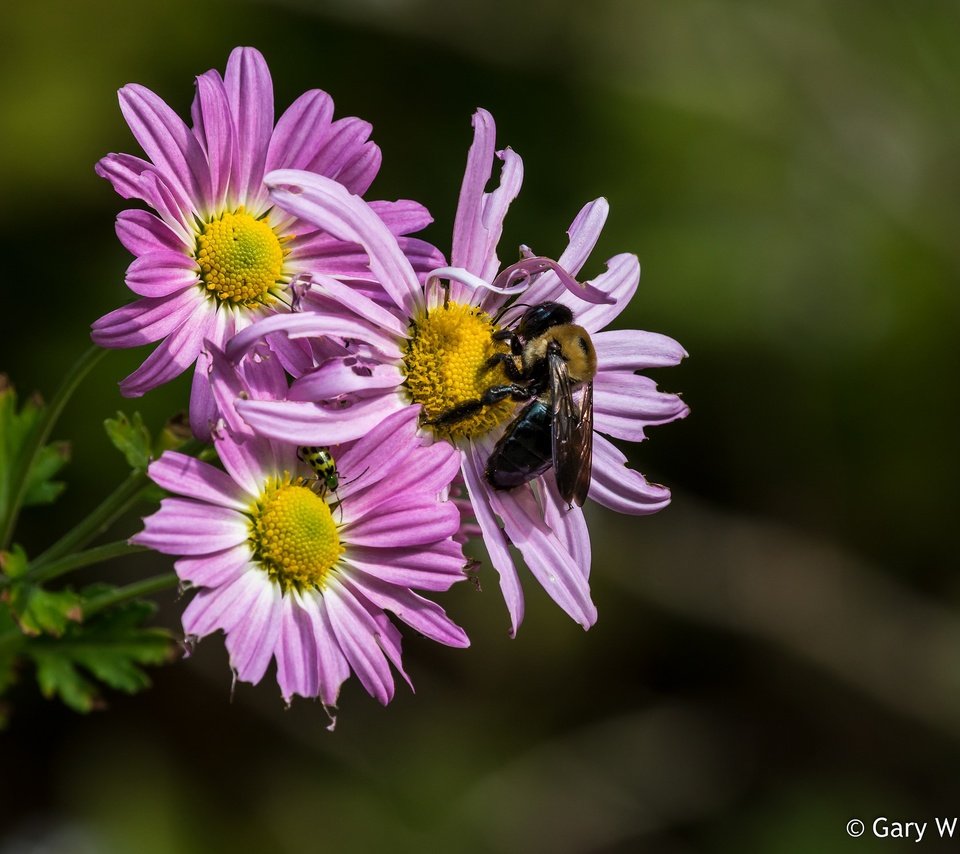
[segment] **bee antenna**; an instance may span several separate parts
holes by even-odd
[[[529,304],[520,302],[516,302],[503,306],[493,319],[494,324],[497,324],[506,312],[516,307],[533,307]]]

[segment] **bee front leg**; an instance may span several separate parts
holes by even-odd
[[[518,335],[513,330],[505,329],[493,333],[491,337],[496,341],[508,341],[512,352],[510,353],[514,356],[520,356],[523,352],[523,345]]]
[[[505,373],[509,379],[515,382],[519,382],[525,379],[523,372],[516,364],[516,357],[510,354],[498,353],[490,357],[486,364],[487,368],[492,368],[501,365]]]
[[[526,401],[537,395],[538,390],[514,383],[490,387],[480,399],[461,403],[438,416],[423,422],[429,425],[444,427],[454,424],[480,411],[483,407],[492,405],[509,397],[517,401]]]

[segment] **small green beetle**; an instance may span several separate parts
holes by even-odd
[[[320,496],[325,495],[327,491],[336,492],[340,482],[336,463],[328,448],[313,446],[300,446],[297,452],[299,459],[311,467],[320,487]]]

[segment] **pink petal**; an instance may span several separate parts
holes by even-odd
[[[323,598],[329,622],[341,650],[363,686],[370,695],[386,706],[393,696],[394,684],[388,663],[376,639],[379,632],[377,624],[363,606],[334,578],[330,578]]]
[[[367,600],[365,596],[345,579],[341,579],[345,588],[349,590],[370,615],[377,627],[376,640],[387,659],[401,675],[412,691],[413,685],[402,664],[402,635],[386,613]]]
[[[183,324],[174,330],[154,351],[137,370],[120,382],[121,393],[128,397],[138,397],[150,390],[169,381],[180,374],[195,361],[200,351],[208,329],[214,319],[215,308],[209,303],[202,302],[184,320]]]
[[[481,277],[488,264],[490,248],[487,234],[483,224],[483,207],[486,185],[491,176],[495,149],[495,123],[492,116],[484,109],[477,109],[472,118],[474,137],[468,153],[466,169],[461,187],[455,221],[450,262],[451,266],[465,268],[468,272]]]
[[[628,371],[676,365],[689,354],[673,339],[661,334],[637,330],[608,330],[592,334],[592,338],[597,354],[600,371]]]
[[[414,316],[418,306],[422,304],[422,294],[416,274],[398,246],[395,238],[375,213],[359,198],[351,194],[339,183],[315,174],[293,170],[276,170],[266,177],[274,201],[287,211],[329,232],[339,239],[362,246],[370,258],[370,269],[396,304],[408,318]]]
[[[642,474],[625,466],[627,459],[615,446],[595,432],[592,480],[589,495],[592,500],[617,512],[633,515],[647,515],[657,512],[669,504],[671,495],[669,489],[658,484],[649,483]]]
[[[215,588],[230,584],[246,571],[253,568],[251,550],[248,542],[215,553],[179,558],[173,566],[179,578],[199,587]]]
[[[342,283],[332,279],[324,278],[315,284],[321,294],[328,296],[376,327],[384,329],[402,339],[409,336],[409,323],[398,318],[386,309],[358,293]]]
[[[518,573],[508,546],[507,540],[495,517],[490,502],[491,489],[483,477],[483,471],[491,449],[472,444],[464,457],[463,474],[477,521],[482,531],[484,544],[493,565],[499,576],[501,589],[511,622],[510,636],[514,637],[524,615],[524,597]]]
[[[145,171],[139,178],[142,198],[156,210],[160,218],[177,236],[184,245],[189,248],[195,246],[196,223],[191,204],[179,199],[177,195],[168,185],[163,178],[154,171]]]
[[[366,193],[379,171],[382,161],[382,155],[380,147],[368,140],[352,158],[346,161],[336,174],[336,179],[354,194],[361,196]]]
[[[250,602],[242,621],[237,622],[228,632],[225,644],[229,654],[231,666],[240,681],[256,684],[262,679],[273,656],[281,626],[282,594],[279,585],[269,582],[260,585],[256,596]]]
[[[236,157],[233,164],[232,188],[239,202],[258,214],[266,200],[266,190],[263,186],[264,165],[274,126],[274,107],[272,81],[265,60],[260,52],[251,47],[238,47],[232,51],[227,64],[224,80],[236,137]]]
[[[350,573],[350,584],[357,589],[378,608],[389,610],[396,615],[399,619],[424,636],[448,646],[465,648],[470,645],[469,639],[463,629],[452,622],[440,606],[422,597],[403,587],[398,587],[362,573]]]
[[[119,96],[121,110],[133,134],[176,197],[181,210],[201,211],[209,206],[211,198],[209,169],[201,146],[187,126],[165,102],[148,89],[136,84],[130,84],[120,89]]]
[[[295,401],[273,401],[239,400],[236,405],[237,411],[250,427],[263,435],[276,440],[295,444],[328,446],[358,439],[382,421],[386,416],[407,406],[395,392],[369,398],[342,409],[329,409],[310,403]]]
[[[153,165],[139,157],[123,153],[110,153],[101,159],[95,166],[95,171],[97,175],[110,181],[115,191],[122,197],[128,199],[132,198],[139,199],[144,199],[140,177],[144,172],[155,171]]]
[[[135,209],[130,209],[121,212],[116,219],[116,233],[122,244],[134,255],[140,255],[160,250],[166,250],[184,253],[185,245],[174,231],[155,215],[147,211]]]
[[[344,563],[392,585],[427,590],[444,591],[457,582],[463,580],[465,561],[461,546],[451,540],[444,540],[425,547],[387,548],[383,549],[350,544],[343,556]]]
[[[326,92],[315,89],[306,92],[296,99],[281,116],[277,123],[270,140],[264,171],[268,172],[280,168],[306,169],[316,156],[323,143],[327,139],[334,110],[333,101]]]
[[[234,509],[242,512],[247,510],[251,502],[251,496],[238,486],[236,482],[224,472],[193,457],[169,449],[149,465],[148,474],[155,483],[170,492],[220,506]]]
[[[189,636],[203,637],[219,629],[228,633],[244,619],[252,602],[256,600],[261,589],[272,584],[266,574],[257,569],[253,569],[244,573],[225,586],[199,591],[186,608],[182,616],[182,623],[185,634]]]
[[[576,506],[569,506],[561,497],[558,491],[554,474],[551,470],[539,480],[543,487],[544,520],[548,528],[553,532],[573,561],[583,572],[585,576],[589,577],[591,566],[591,548],[589,531],[582,509]]]
[[[355,117],[344,117],[332,124],[322,146],[303,168],[307,171],[335,180],[353,194],[360,195],[366,192],[379,166],[379,151],[376,146],[368,141],[372,128],[368,122]],[[368,173],[372,166],[372,174]]]
[[[249,522],[245,516],[233,510],[183,498],[166,498],[161,501],[160,509],[144,520],[144,529],[130,539],[131,543],[148,547],[165,554],[184,555],[198,555],[221,551],[245,542],[249,536]]]
[[[109,348],[130,347],[153,342],[165,337],[184,324],[188,317],[203,306],[205,300],[201,293],[187,291],[170,297],[155,299],[143,298],[110,312],[93,323],[91,336],[94,342],[100,346]]]
[[[277,679],[284,700],[289,703],[295,694],[305,697],[316,697],[319,692],[319,670],[317,640],[310,614],[304,608],[299,593],[291,591],[282,598],[280,622],[280,630],[275,649],[277,665]]]
[[[343,509],[345,522],[366,516],[398,494],[411,495],[417,493],[433,498],[449,487],[459,472],[461,463],[461,450],[445,442],[438,442],[429,447],[420,448],[402,459],[399,465],[388,460],[389,474],[371,487],[344,497]],[[366,463],[373,472],[379,471],[376,460],[372,454]]]
[[[389,476],[394,468],[405,465],[410,455],[424,444],[416,432],[420,408],[414,405],[404,405],[394,412],[385,414],[382,419],[339,456],[339,464],[351,480],[350,489],[345,485],[341,496],[346,497]]]
[[[594,424],[596,430],[628,441],[643,441],[645,427],[668,423],[689,414],[689,408],[679,396],[657,391],[656,383],[650,378],[626,372],[605,370],[599,372],[594,380]]]
[[[408,235],[421,230],[433,222],[433,218],[426,207],[418,202],[410,200],[398,200],[396,201],[372,201],[368,203],[370,207],[394,235],[399,236]]]
[[[382,503],[376,508],[376,513],[357,520],[345,523],[342,529],[345,541],[351,544],[384,548],[428,545],[453,536],[459,528],[459,512],[454,504],[449,502],[441,503],[433,497],[420,494],[406,495],[400,494],[391,500]]]
[[[230,196],[230,182],[234,159],[237,155],[233,121],[224,81],[216,71],[210,71],[196,78],[196,94],[192,108],[194,132],[206,155],[210,172],[212,212],[225,207]]]
[[[242,486],[250,495],[259,496],[263,490],[267,478],[274,474],[278,474],[269,441],[259,438],[248,438],[241,441],[235,440],[226,429],[219,425],[213,431],[212,435],[218,456],[232,479]]]
[[[304,401],[331,401],[347,396],[366,393],[372,390],[390,390],[398,388],[404,382],[404,377],[398,367],[388,364],[375,364],[369,367],[357,362],[352,356],[345,359],[330,359],[314,370],[298,378],[290,387],[289,396],[291,400]]]
[[[509,148],[497,153],[497,157],[503,162],[499,186],[484,198],[481,225],[486,241],[486,262],[480,273],[481,277],[489,281],[495,277],[500,267],[500,262],[495,252],[502,233],[504,220],[509,206],[519,193],[523,178],[523,168],[522,159]]]
[[[576,277],[585,264],[596,245],[605,223],[609,210],[609,206],[605,198],[599,198],[585,205],[576,216],[567,233],[569,238],[567,247],[558,259],[558,265],[572,276]],[[547,301],[555,301],[567,290],[554,272],[545,272],[524,294],[524,303],[534,305]],[[508,324],[519,316],[520,308],[515,315],[508,312],[503,320]]]
[[[574,313],[575,321],[592,334],[601,330],[624,310],[636,291],[640,276],[639,261],[635,255],[625,253],[613,257],[607,263],[607,271],[591,281],[595,288],[614,298],[614,303],[605,305],[587,304],[580,300],[568,290],[557,296],[556,301],[568,306]]]
[[[211,442],[211,432],[220,414],[210,380],[212,358],[205,349],[198,356],[193,375],[188,413],[191,429],[195,437],[205,442]],[[222,346],[232,335],[236,313],[221,304],[215,313],[213,321],[206,332],[205,348],[211,344]]]
[[[327,604],[322,596],[316,595],[303,596],[303,607],[310,617],[317,643],[318,659],[318,681],[321,701],[328,707],[334,707],[337,701],[341,685],[350,676],[350,666],[332,629]]]
[[[577,565],[563,547],[555,535],[544,525],[531,490],[523,486],[506,492],[491,492],[491,507],[503,518],[505,533],[521,552],[528,568],[548,594],[565,612],[585,629],[593,625],[597,617],[596,609],[591,599],[586,569]]]
[[[131,263],[127,269],[125,281],[130,290],[141,296],[153,298],[161,298],[175,294],[189,287],[199,285],[199,277],[196,262],[181,251],[162,249],[142,254]]]
[[[359,340],[365,342],[388,358],[400,360],[402,354],[395,337],[381,332],[360,318],[333,314],[321,314],[313,312],[277,314],[266,318],[239,332],[229,343],[226,351],[229,358],[236,361],[250,348],[266,335],[281,332],[292,338],[317,337],[333,337],[339,339]]]

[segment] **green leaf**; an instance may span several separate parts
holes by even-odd
[[[70,459],[70,445],[66,442],[55,442],[42,448],[38,454],[33,468],[28,477],[27,488],[24,499],[24,505],[28,506],[53,503],[62,492],[65,487],[64,483],[51,480]]]
[[[6,519],[12,507],[15,471],[30,433],[39,423],[45,405],[38,396],[31,397],[18,411],[16,391],[5,375],[0,374],[0,520]],[[51,489],[44,489],[45,478],[35,469],[27,475],[35,503],[39,503],[53,492],[63,488],[58,485],[52,485]],[[57,451],[53,446],[48,446],[45,467],[49,478],[61,467],[64,461],[61,451]]]
[[[151,681],[142,666],[163,664],[176,657],[176,646],[170,633],[163,629],[143,627],[142,623],[156,610],[150,602],[132,601],[100,613],[81,624],[70,624],[60,639],[45,637],[28,643],[24,651],[36,662],[38,683],[45,697],[57,696],[70,707],[81,712],[88,712],[102,705],[99,683],[126,693],[135,693],[149,686]],[[84,590],[84,598],[91,598],[113,588],[104,586]]]
[[[82,617],[82,599],[70,590],[49,591],[37,585],[21,583],[13,586],[6,594],[13,614],[24,634],[31,636],[46,634],[58,637],[64,634],[71,622],[79,621]]]
[[[13,580],[22,576],[26,571],[28,567],[28,561],[26,553],[19,545],[14,543],[10,551],[0,551],[0,572]]]
[[[104,421],[104,426],[111,441],[124,455],[129,465],[135,470],[145,470],[151,459],[151,449],[152,445],[150,433],[145,425],[139,412],[135,412],[130,420],[124,412],[117,412],[117,419],[108,419]]]
[[[71,660],[60,653],[53,651],[38,650],[33,652],[36,669],[37,680],[42,694],[48,699],[58,696],[66,705],[78,712],[87,713],[102,705],[95,685],[78,671]]]

